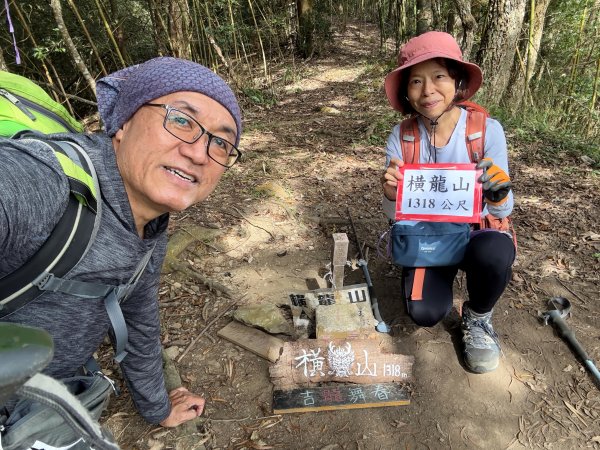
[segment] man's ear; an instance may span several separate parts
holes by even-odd
[[[112,138],[113,145],[116,151],[118,148],[123,138],[127,128],[128,128],[129,121],[127,121],[120,127]]]
[[[119,128],[115,134],[112,138],[112,142],[114,150],[118,152],[123,136],[123,127]]]

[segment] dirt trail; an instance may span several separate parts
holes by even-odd
[[[494,323],[505,351],[499,369],[490,374],[474,375],[461,366],[456,314],[432,329],[417,328],[405,317],[399,304],[399,270],[374,255],[379,235],[387,228],[381,211],[379,178],[384,158],[383,142],[394,121],[381,87],[387,69],[377,56],[378,36],[375,29],[362,25],[349,27],[343,36],[336,35],[332,49],[302,66],[303,78],[281,90],[276,107],[245,106],[246,129],[241,147],[246,150],[244,163],[231,170],[208,202],[172,218],[171,231],[190,230],[197,225],[217,228],[220,236],[205,244],[197,243],[184,252],[180,261],[233,291],[233,300],[207,290],[203,283],[175,272],[165,276],[160,298],[165,346],[184,348],[235,300],[242,303],[286,303],[288,292],[307,289],[307,281],[325,286],[322,277],[332,249],[331,232],[352,232],[343,221],[321,219],[346,216],[346,207],[352,210],[360,236],[371,246],[370,268],[386,322],[393,324],[392,335],[400,352],[416,356],[414,390],[410,406],[272,416],[271,409],[272,388],[268,375],[269,362],[216,337],[216,332],[231,320],[228,312],[214,323],[177,366],[187,388],[206,395],[207,407],[193,441],[210,449],[437,449],[600,448],[600,391],[552,329],[541,325],[536,316],[551,295],[566,295],[575,306],[568,322],[592,358],[600,363],[599,278],[600,227],[598,221],[600,175],[577,159],[561,153],[559,158],[547,156],[554,150],[545,141],[519,141],[512,130],[507,130],[516,197],[515,220],[519,241],[519,254],[510,286],[496,308]],[[194,448],[174,432],[147,425],[137,416],[127,395],[113,402],[105,422],[126,449]],[[347,283],[362,282],[361,271],[347,269]],[[455,289],[456,300],[465,299],[461,279]],[[350,256],[358,250],[351,244]]]

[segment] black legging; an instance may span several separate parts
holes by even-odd
[[[413,300],[411,296],[416,268],[403,268],[402,275],[402,295],[406,302],[409,316],[420,326],[433,326],[441,320],[450,312],[453,302],[453,282],[459,268],[466,272],[469,306],[475,313],[486,313],[491,311],[507,286],[511,276],[513,263],[515,258],[515,249],[512,239],[506,234],[494,231],[482,231],[472,236],[468,244],[463,261],[458,266],[430,267],[425,269],[421,300]]]

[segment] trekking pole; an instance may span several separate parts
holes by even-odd
[[[565,321],[571,310],[571,304],[565,297],[554,297],[549,300],[548,304],[551,309],[539,314],[540,318],[546,325],[550,323],[554,326],[559,336],[565,340],[574,352],[581,360],[583,364],[588,370],[592,376],[598,388],[600,388],[600,372],[586,351],[577,340],[573,331],[568,326]]]
[[[356,243],[358,247],[360,259],[357,264],[362,269],[368,288],[373,315],[377,322],[376,329],[379,332],[386,333],[390,331],[390,329],[382,318],[379,311],[378,302],[368,269],[368,264],[363,253],[361,244],[358,238],[353,219],[349,208],[346,208]]]
[[[571,330],[565,321],[571,311],[571,302],[563,297],[552,297],[548,302],[549,310],[538,314],[544,325],[552,324],[560,337],[564,339],[581,361],[585,367],[590,373],[599,389],[600,389],[600,372],[588,354],[575,337],[575,333]]]

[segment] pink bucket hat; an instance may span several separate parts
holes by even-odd
[[[397,95],[402,84],[403,78],[409,74],[409,68],[424,61],[439,57],[453,60],[460,64],[468,75],[468,80],[463,89],[463,101],[473,96],[482,84],[482,71],[477,65],[463,60],[462,52],[453,36],[445,32],[431,31],[410,39],[402,48],[398,57],[398,67],[387,75],[385,81],[385,89],[388,100],[393,108],[404,114],[404,107]]]

